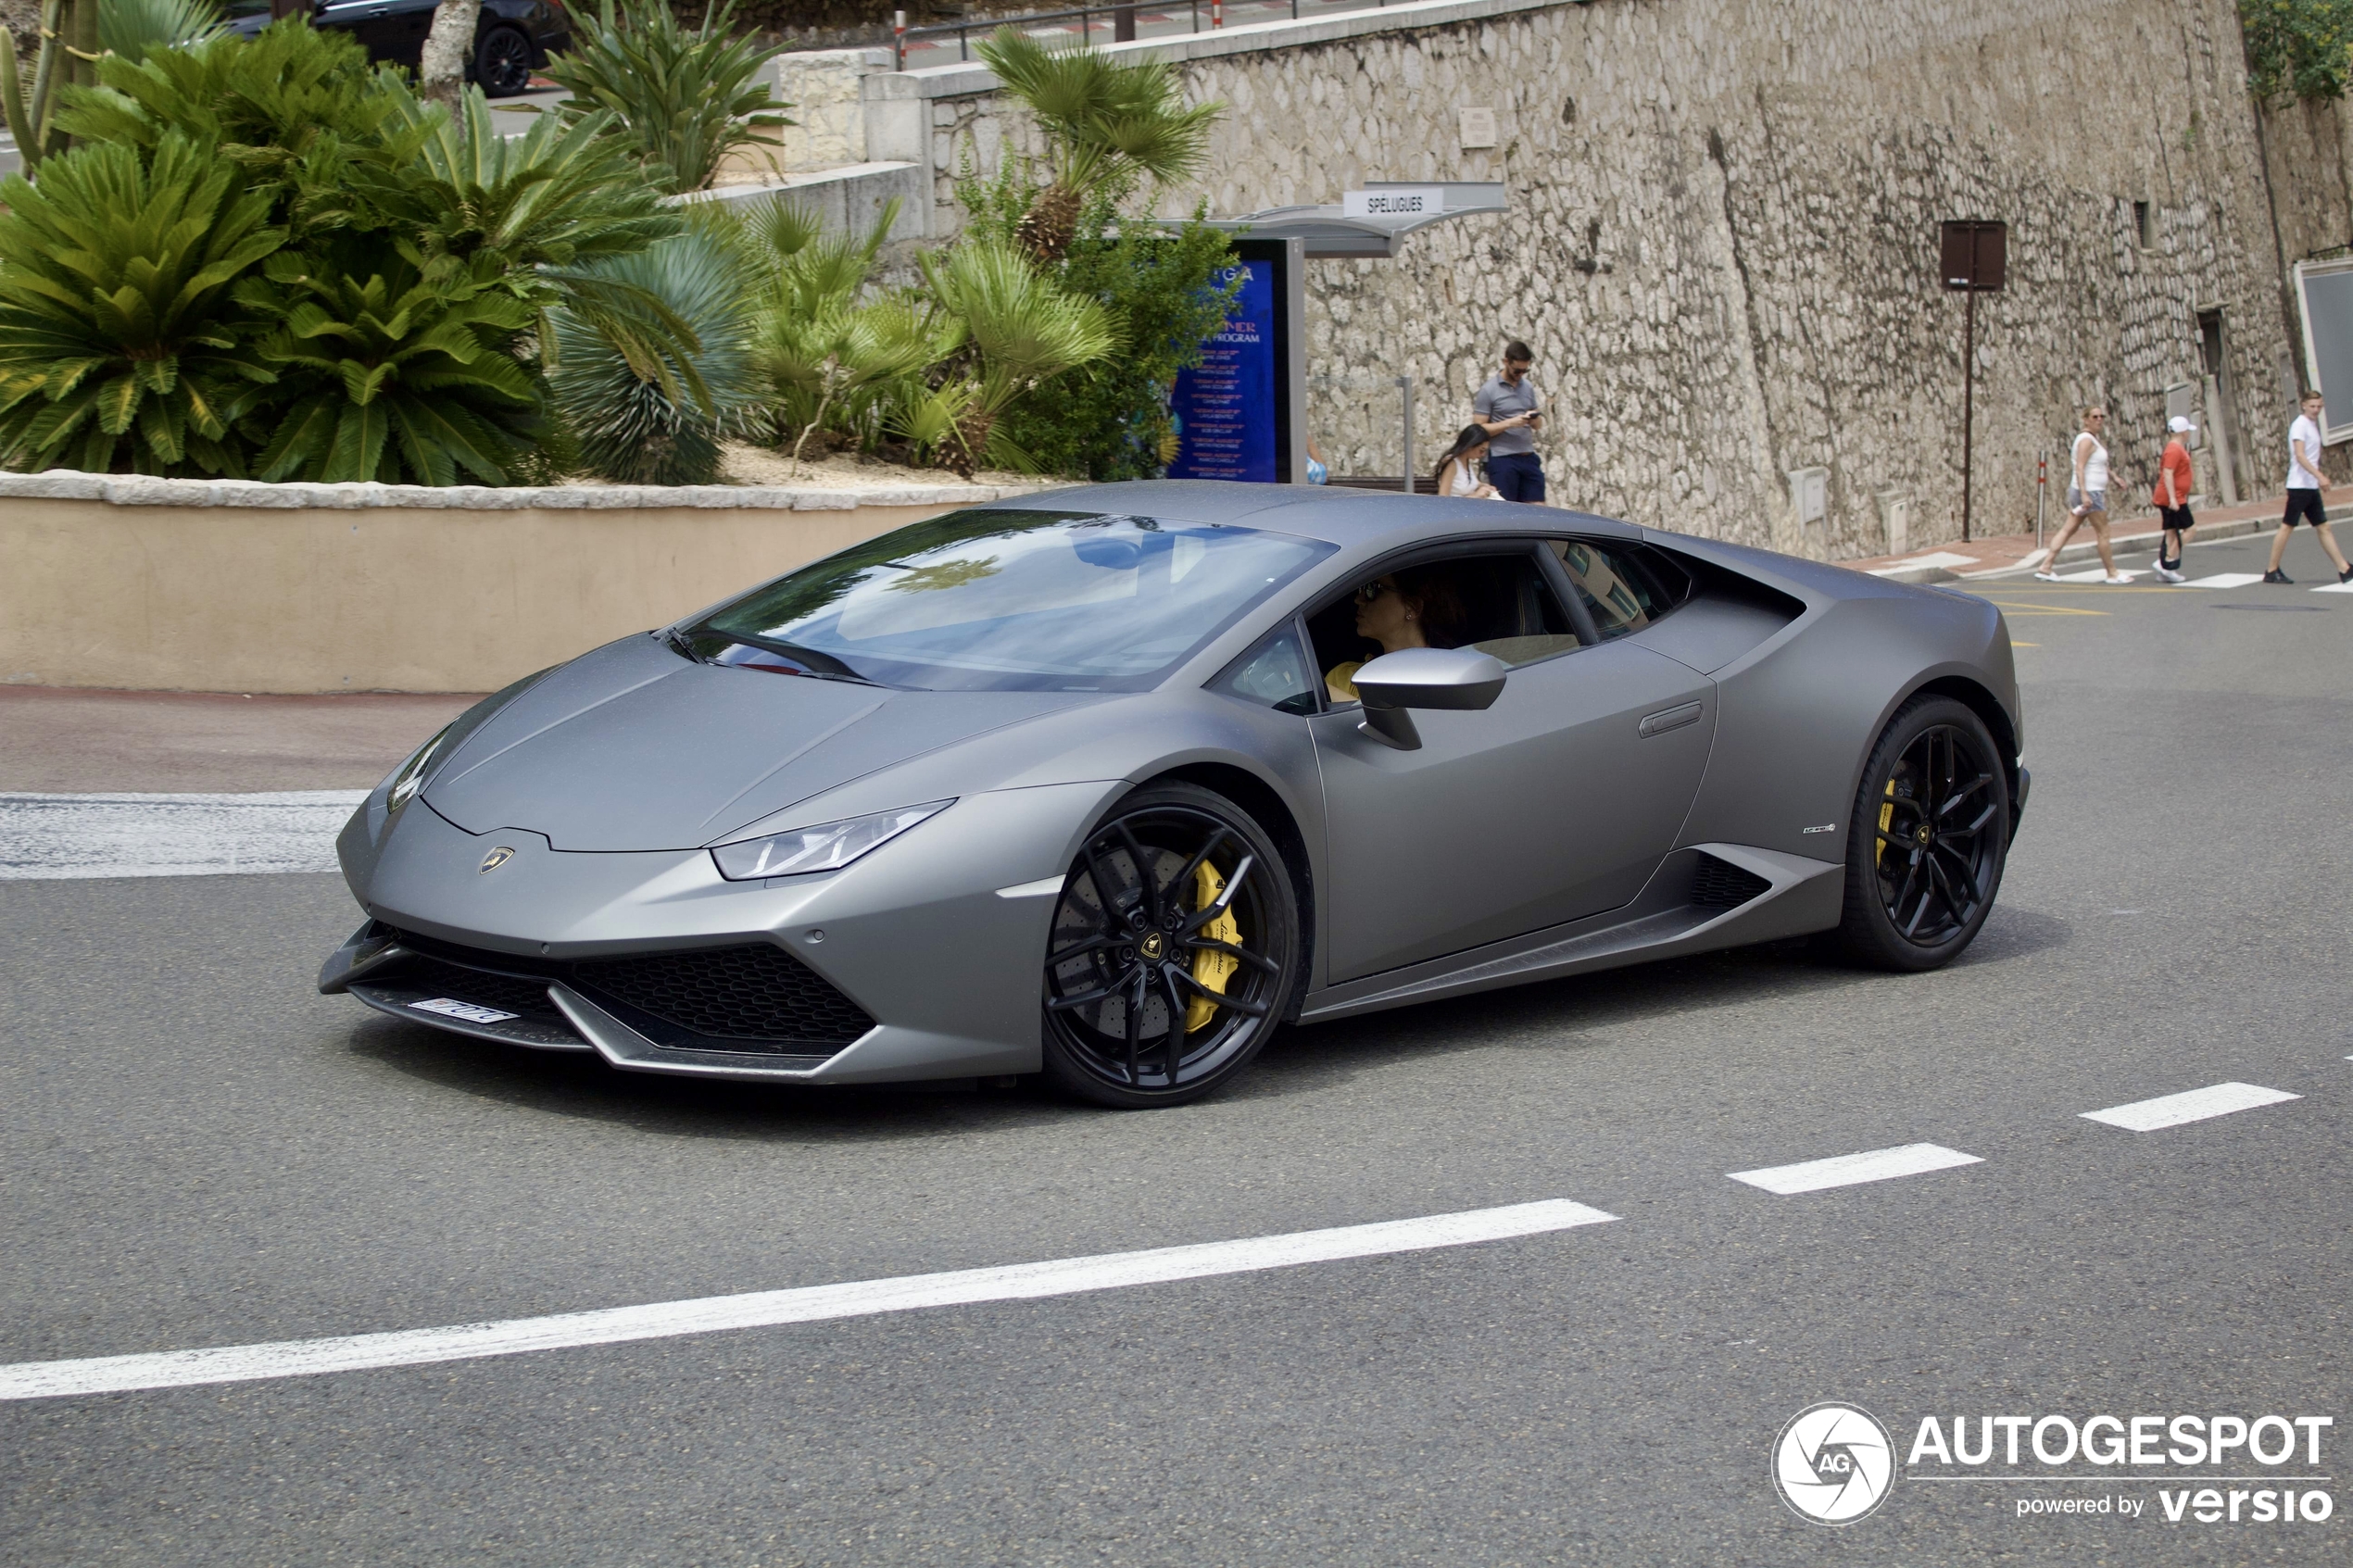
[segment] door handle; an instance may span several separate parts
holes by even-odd
[[[1698,700],[1655,712],[1642,718],[1637,725],[1640,737],[1647,738],[1696,722],[1702,717],[1703,706]]]

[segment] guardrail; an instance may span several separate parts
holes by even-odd
[[[904,69],[908,39],[957,37],[960,61],[970,61],[969,37],[975,30],[987,34],[1006,26],[1020,28],[1078,19],[1081,40],[1090,44],[1097,19],[1105,19],[1111,27],[1113,43],[1135,40],[1137,13],[1141,7],[1164,12],[1175,8],[1168,5],[1144,5],[1133,0],[1129,3],[1084,6],[1069,9],[979,18],[962,21],[907,27],[904,10],[895,11],[893,32],[896,69]],[[1224,27],[1225,0],[1209,0],[1210,27],[1214,30]],[[1191,33],[1202,31],[1202,0],[1188,0]],[[1290,19],[1299,19],[1299,0],[1289,0]],[[1385,6],[1387,0],[1370,0],[1367,8]]]

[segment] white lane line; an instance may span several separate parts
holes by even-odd
[[[334,871],[336,835],[368,791],[336,790],[243,794],[54,794],[0,793],[0,880],[121,877]]]
[[[1569,1200],[1548,1200],[1411,1219],[1196,1245],[424,1329],[157,1353],[0,1365],[0,1400],[173,1387],[447,1361],[1000,1300],[1028,1299],[1350,1259],[1454,1247],[1554,1232],[1613,1221],[1618,1217]]]
[[[2310,591],[2318,593],[2339,593],[2353,594],[2353,583],[2326,584],[2315,587]]]
[[[2082,1118],[2135,1132],[2158,1130],[2302,1098],[2293,1093],[2237,1082],[2227,1082],[2205,1087],[2081,1114]]]
[[[1729,1173],[1730,1179],[1785,1196],[1923,1173],[1982,1162],[1981,1158],[1932,1144],[1922,1143],[1823,1159],[1792,1165]]]
[[[2223,573],[2194,580],[2186,585],[2203,588],[2232,589],[2261,583],[2262,573]]]

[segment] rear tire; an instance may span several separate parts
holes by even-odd
[[[521,94],[528,89],[534,67],[532,44],[522,33],[510,27],[495,27],[482,34],[475,46],[473,76],[486,98],[503,98]]]
[[[1043,1065],[1047,1077],[1066,1093],[1101,1106],[1139,1109],[1179,1105],[1217,1091],[1243,1072],[1285,1014],[1298,981],[1302,947],[1296,898],[1288,867],[1265,830],[1231,800],[1195,785],[1173,782],[1139,790],[1118,802],[1092,831],[1070,871],[1056,909],[1044,971]]]
[[[2006,861],[2010,817],[2008,774],[1998,749],[1979,715],[1956,699],[1931,696],[1917,698],[1899,710],[1870,752],[1849,823],[1843,917],[1835,937],[1843,957],[1870,967],[1900,972],[1929,971],[1950,962],[1971,943],[1993,907]]]

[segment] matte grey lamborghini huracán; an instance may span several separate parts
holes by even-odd
[[[1043,1073],[1071,1093],[1112,1106],[1173,1105],[1233,1080],[1277,1028],[1666,956],[1823,932],[1863,963],[1921,971],[1954,959],[1987,919],[2028,787],[2010,644],[2000,614],[1979,599],[1541,507],[1303,488],[1171,483],[1070,489],[925,521],[803,568],[683,622],[610,644],[492,696],[432,739],[368,797],[339,840],[344,872],[371,919],[326,964],[320,985],[408,1020],[538,1049],[592,1051],[623,1070],[844,1085]]]

